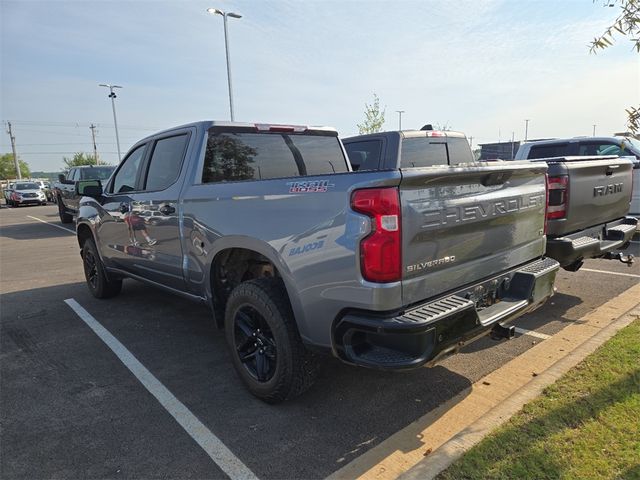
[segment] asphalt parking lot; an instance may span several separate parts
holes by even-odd
[[[471,384],[620,293],[637,284],[640,279],[640,263],[630,268],[616,261],[591,260],[577,273],[560,271],[556,285],[559,291],[544,307],[516,321],[519,332],[515,339],[497,342],[486,336],[465,347],[463,352],[434,367],[399,373],[384,373],[347,366],[326,358],[319,381],[304,396],[274,407],[249,396],[236,376],[227,353],[223,332],[216,330],[206,308],[127,279],[120,296],[104,301],[94,299],[86,289],[73,227],[60,224],[55,206],[38,207],[4,208],[0,211],[1,375],[0,380],[2,460],[0,474],[1,478],[156,478],[223,478],[227,476],[107,346],[64,301],[72,298],[103,326],[182,404],[247,467],[259,478],[323,478],[465,389]],[[630,253],[640,254],[640,244],[633,242]]]

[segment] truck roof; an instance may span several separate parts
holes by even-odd
[[[212,120],[203,120],[172,127],[164,130],[159,131],[140,139],[136,144],[141,142],[149,138],[176,130],[192,127],[207,129],[211,128],[232,129],[236,128],[241,129],[252,129],[257,132],[264,131],[284,131],[285,128],[292,128],[294,133],[302,133],[304,132],[322,134],[337,135],[337,131],[334,127],[284,124],[266,123],[254,122],[256,123]]]
[[[393,131],[387,131],[360,135],[343,138],[343,141],[352,141],[365,140],[370,138],[374,135],[387,136],[391,136],[398,135],[404,138],[410,138],[431,136],[436,137],[445,137],[466,138],[465,134],[461,132],[446,130],[442,131],[438,130],[403,130],[399,131],[395,130]]]

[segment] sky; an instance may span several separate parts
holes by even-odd
[[[640,103],[640,55],[632,50],[631,42],[622,36],[611,49],[590,55],[588,43],[611,23],[619,9],[604,7],[604,0],[424,0],[368,1],[130,0],[126,1],[0,0],[0,117],[4,126],[0,136],[0,154],[12,151],[5,123],[11,121],[18,154],[33,170],[59,171],[63,157],[92,150],[90,124],[97,124],[97,147],[101,160],[114,165],[118,160],[110,99],[99,83],[118,84],[116,107],[122,155],[135,141],[159,130],[199,120],[229,120],[229,108],[222,17],[205,13],[208,6],[242,14],[242,19],[229,18],[229,35],[236,121],[334,126],[343,138],[358,133],[357,124],[363,122],[365,105],[377,94],[386,113],[384,130],[398,129],[398,110],[404,110],[402,128],[418,128],[427,123],[444,125],[463,132],[476,144],[524,137],[525,119],[529,119],[529,138],[540,138],[591,135],[595,123],[597,134],[608,135],[625,130],[625,108]]]

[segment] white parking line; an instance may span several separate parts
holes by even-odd
[[[27,215],[27,217],[38,221],[45,224],[64,230],[71,233],[75,235],[76,234],[75,230],[74,230],[64,227],[48,222],[33,216]]]
[[[230,451],[215,434],[214,434],[182,403],[145,367],[136,359],[134,355],[74,299],[68,299],[64,301],[94,332],[114,353],[120,360],[159,402],[173,417],[184,430],[190,435],[222,470],[232,479],[248,479],[257,480],[257,476]]]
[[[542,339],[546,339],[551,338],[551,335],[546,334],[535,331],[524,329],[519,327],[515,327],[515,332],[523,335],[527,335]]]
[[[640,278],[640,275],[634,274],[630,274],[618,272],[605,271],[593,269],[583,268],[581,268],[580,271],[593,272],[598,273],[615,275],[636,278]]]

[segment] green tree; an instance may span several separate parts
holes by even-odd
[[[0,155],[0,179],[2,180],[13,179],[17,178],[13,157],[13,153],[8,153]],[[19,166],[22,178],[30,178],[30,170],[28,164],[24,161],[19,158],[18,159]]]
[[[380,110],[379,97],[374,93],[373,95],[374,99],[371,105],[365,103],[365,119],[363,123],[357,125],[360,134],[376,133],[381,131],[385,120],[385,110]]]
[[[600,50],[604,50],[613,45],[616,36],[618,35],[631,37],[633,48],[636,52],[640,53],[640,0],[611,0],[604,3],[604,6],[608,7],[619,5],[620,9],[619,14],[611,25],[599,36],[594,38],[590,45],[590,53],[596,53]],[[635,135],[640,132],[640,106],[635,107],[631,105],[626,111],[628,118],[627,127]]]
[[[93,155],[82,152],[79,152],[74,154],[72,158],[63,157],[64,167],[65,174],[70,168],[78,166],[91,165],[96,165],[97,163],[96,159]]]

